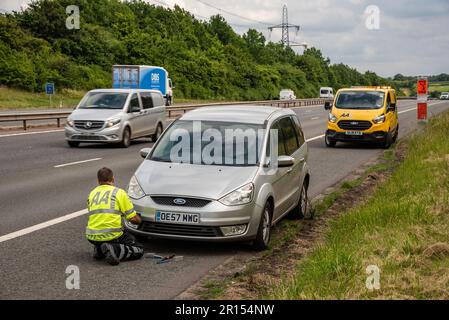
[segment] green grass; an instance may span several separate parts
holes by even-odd
[[[49,97],[44,93],[34,93],[26,91],[4,87],[0,87],[0,110],[29,109],[50,109],[50,104]],[[52,98],[52,108],[59,108],[61,103],[63,108],[71,108],[77,105],[85,93],[82,91],[64,90],[61,92],[57,92]],[[219,102],[224,102],[224,100],[207,100],[185,99],[177,99],[175,96],[175,104],[195,104]]]
[[[306,258],[298,263],[295,276],[283,279],[281,284],[271,290],[267,298],[282,299],[365,299],[380,298],[393,299],[398,298],[421,299],[449,299],[449,275],[447,271],[449,267],[449,141],[446,136],[449,131],[449,113],[432,120],[424,132],[411,138],[409,142],[407,158],[398,167],[387,182],[381,185],[365,203],[343,214],[331,224],[323,242]],[[365,286],[367,275],[365,270],[368,265],[377,265],[381,270],[380,290],[369,291]]]
[[[14,89],[4,87],[0,87],[0,110],[19,109],[26,109],[41,108],[46,109],[50,107],[49,97],[44,93],[35,93]],[[58,108],[62,102],[62,108],[70,108],[76,106],[84,94],[85,92],[69,90],[65,90],[62,92],[57,92],[52,98],[52,108]]]
[[[431,82],[429,86],[429,92],[433,92],[436,91],[441,93],[442,92],[449,92],[449,82]]]

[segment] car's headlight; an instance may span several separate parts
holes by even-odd
[[[252,198],[253,198],[254,186],[252,182],[241,187],[225,196],[219,200],[222,203],[228,206],[242,205],[251,202]]]
[[[74,127],[74,121],[70,119],[67,119],[67,122],[66,122],[68,126],[73,127]]]
[[[375,124],[379,124],[384,123],[386,118],[384,114],[381,115],[377,117],[372,120]]]
[[[331,113],[329,113],[328,116],[328,120],[333,123],[335,123],[337,121],[337,117]]]
[[[136,177],[134,175],[129,182],[128,190],[128,194],[131,198],[135,199],[139,199],[145,196],[145,194],[143,190],[139,184]]]
[[[119,118],[115,119],[112,119],[107,121],[106,127],[112,127],[120,123],[121,121],[121,119]]]

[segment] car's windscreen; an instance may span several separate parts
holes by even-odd
[[[327,94],[330,92],[327,90],[321,90],[321,94]]]
[[[122,109],[125,103],[129,93],[98,92],[91,92],[86,95],[81,102],[79,108],[82,109]]]
[[[205,121],[195,121],[179,120],[173,124],[163,136],[153,151],[150,160],[164,162],[185,163],[205,165],[244,166],[258,166],[260,146],[259,140],[262,140],[264,135],[263,125],[227,122]]]
[[[341,109],[360,109],[364,110],[369,109],[379,109],[383,106],[384,102],[385,95],[383,92],[371,91],[347,91],[345,92],[341,92],[338,97],[336,103],[336,108]]]

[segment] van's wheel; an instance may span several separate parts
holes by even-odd
[[[156,129],[156,131],[151,137],[151,138],[153,142],[156,142],[161,135],[163,131],[162,125],[163,124],[159,123]]]
[[[131,139],[131,135],[130,130],[127,126],[124,130],[122,140],[120,144],[120,146],[124,148],[128,148],[130,145]]]
[[[334,140],[330,139],[327,133],[325,135],[325,143],[327,147],[335,147],[337,142]]]
[[[388,132],[385,140],[382,144],[382,148],[387,149],[391,148],[390,147],[393,143],[393,138],[391,132]]]
[[[254,250],[261,251],[267,249],[271,234],[271,224],[272,210],[271,203],[267,202],[262,213],[258,230],[257,235],[255,239],[252,244]]]
[[[393,137],[393,142],[394,144],[397,140],[399,133],[399,124],[396,129],[395,133]]]
[[[300,191],[300,198],[297,206],[290,212],[289,217],[293,219],[301,219],[305,218],[307,219],[311,219],[313,218],[311,210],[309,208],[308,189],[307,183],[305,180]]]
[[[67,141],[68,145],[73,148],[75,148],[79,146],[80,144],[80,142],[74,141]]]

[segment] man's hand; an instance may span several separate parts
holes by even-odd
[[[136,225],[140,225],[142,222],[142,221],[139,215],[138,214],[133,217],[134,218],[129,219],[130,222]]]

